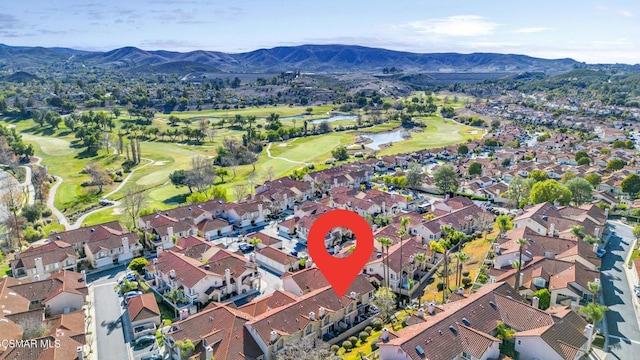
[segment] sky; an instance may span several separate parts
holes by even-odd
[[[180,51],[203,50],[231,52],[244,52],[262,48],[308,44],[349,44],[423,53],[438,52],[490,52],[523,54],[546,58],[571,58],[589,63],[640,63],[640,1],[636,0],[541,0],[533,1],[473,0],[443,1],[421,0],[305,0],[112,0],[108,1],[46,0],[2,0],[0,11],[0,43],[18,46],[68,47],[77,49],[101,51],[127,46],[134,46],[147,50],[165,50]]]

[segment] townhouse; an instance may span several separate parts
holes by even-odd
[[[53,273],[62,270],[75,270],[78,262],[78,255],[72,245],[61,241],[50,241],[40,246],[33,246],[21,253],[16,251],[16,259],[11,262],[12,275],[16,278],[36,279],[43,280],[47,278]]]

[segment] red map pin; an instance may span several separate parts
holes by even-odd
[[[338,296],[342,297],[370,258],[374,247],[374,240],[372,230],[366,220],[354,212],[345,210],[331,210],[320,216],[313,224],[308,235],[308,251],[316,265],[332,286]],[[350,229],[355,236],[356,240],[355,250],[346,257],[338,258],[330,255],[325,247],[325,236],[333,229],[338,227],[345,227]]]

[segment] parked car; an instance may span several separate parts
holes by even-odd
[[[596,255],[601,258],[602,257],[606,254],[607,250],[604,248],[599,247],[597,251],[596,250]]]
[[[296,256],[298,256],[298,252],[295,250],[291,250],[289,253],[290,255],[298,257]]]
[[[138,347],[146,346],[151,344],[155,342],[157,340],[156,339],[155,335],[144,335],[134,341],[134,345]]]
[[[137,280],[135,274],[129,273],[130,274],[126,274],[126,275],[119,279],[118,283],[121,284],[125,281],[124,280],[130,281],[134,281]]]
[[[253,245],[245,243],[242,243],[238,245],[239,249],[242,253],[247,253],[252,252],[256,249],[255,248]]]
[[[124,294],[125,299],[127,300],[133,297],[137,296],[142,295],[142,292],[140,291],[131,291]]]

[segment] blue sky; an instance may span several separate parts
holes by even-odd
[[[0,11],[0,44],[32,46],[59,46],[90,50],[108,50],[124,46],[134,46],[149,50],[164,50],[187,51],[197,49],[236,52],[286,45],[341,43],[419,52],[491,52],[524,54],[549,58],[569,57],[586,62],[603,62],[640,63],[640,0],[603,1],[575,0],[502,1],[484,0],[433,1],[429,0],[339,0],[308,1],[285,0],[122,0],[99,1],[88,0],[2,0]]]

